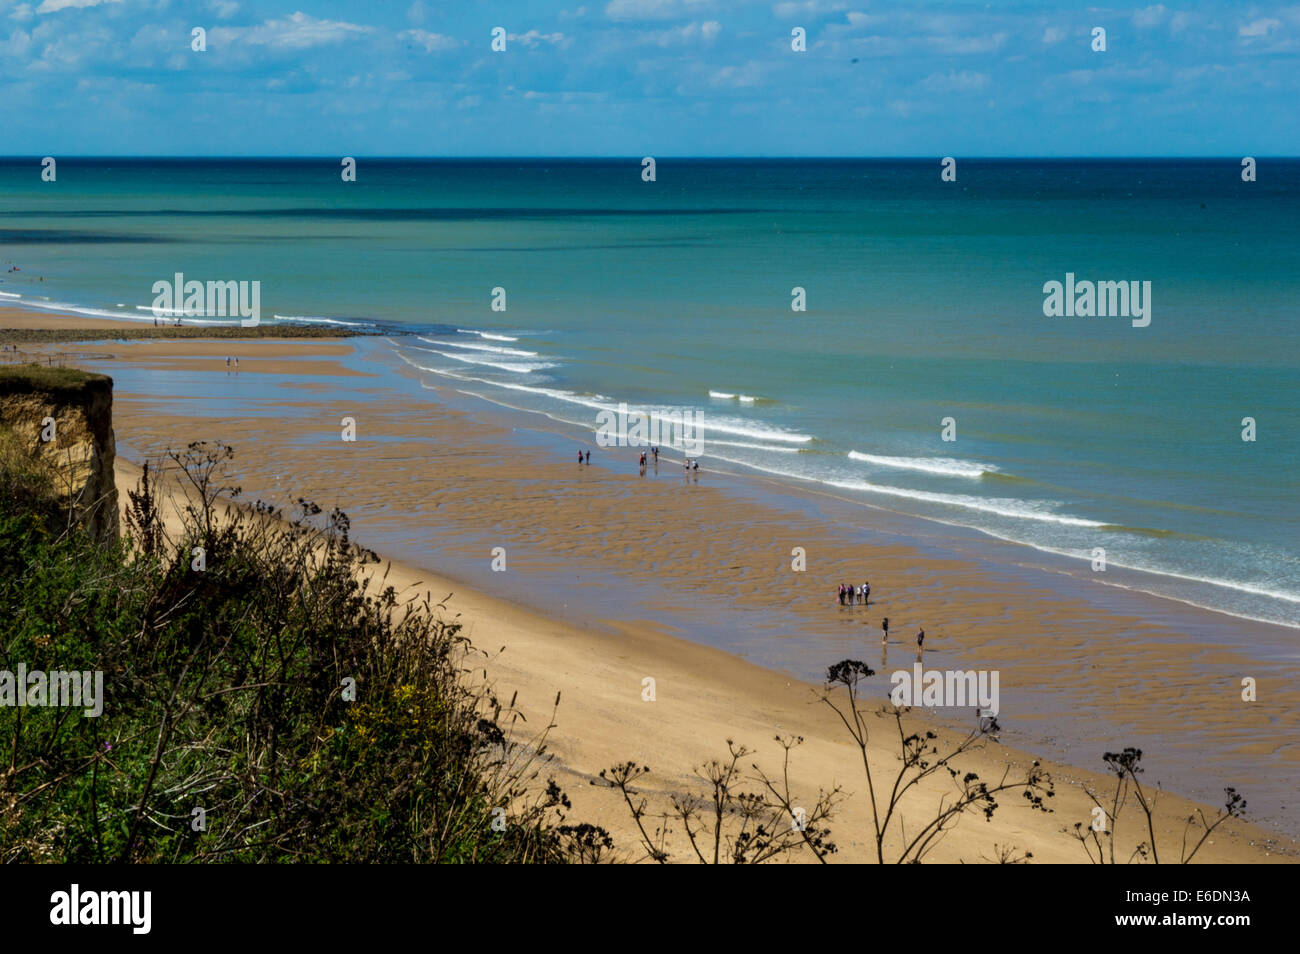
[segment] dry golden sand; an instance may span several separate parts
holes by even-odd
[[[745,587],[749,609],[791,612],[823,626],[829,612],[857,649],[846,654],[880,666],[878,616],[889,615],[905,638],[922,622],[938,655],[954,651],[1002,671],[1004,685],[1023,680],[1066,695],[1083,726],[1092,712],[1139,723],[1175,746],[1182,727],[1194,723],[1216,752],[1259,753],[1295,762],[1296,681],[1269,683],[1268,704],[1241,705],[1234,674],[1266,671],[1259,662],[1231,648],[1202,652],[1161,622],[1117,615],[960,560],[927,558],[903,539],[870,552],[872,590],[885,596],[880,606],[858,616],[828,608],[827,580],[857,578],[865,556],[847,532],[799,512],[745,501],[706,483],[649,479],[558,461],[502,462],[510,429],[469,419],[444,404],[405,402],[395,395],[367,404],[356,444],[338,442],[338,418],[358,403],[338,396],[341,388],[376,389],[366,377],[343,378],[329,359],[350,349],[344,342],[220,342],[221,356],[241,346],[241,371],[319,375],[337,383],[320,397],[298,380],[277,404],[307,413],[291,419],[187,414],[184,400],[159,401],[118,391],[114,418],[119,440],[152,452],[198,439],[222,439],[239,449],[238,472],[244,484],[281,490],[280,504],[299,496],[367,511],[365,526],[412,541],[461,534],[463,555],[486,558],[471,532],[508,546],[511,574],[560,567],[571,573],[645,572],[664,580],[664,601],[684,608],[711,602],[723,588]],[[545,726],[556,691],[563,697],[551,739],[557,777],[574,801],[573,819],[603,824],[629,852],[636,842],[626,811],[612,791],[587,784],[602,768],[631,759],[655,770],[643,787],[659,793],[690,789],[692,768],[725,753],[727,738],[749,746],[769,774],[780,767],[776,734],[803,736],[792,762],[796,792],[810,805],[817,789],[840,784],[850,793],[832,826],[844,860],[873,860],[865,785],[856,751],[814,686],[676,637],[631,610],[624,619],[580,622],[548,616],[426,570],[395,564],[392,579],[411,592],[455,593],[449,604],[478,648],[490,652],[483,669],[506,699],[515,691],[532,728]],[[995,845],[1033,851],[1035,861],[1082,862],[1085,854],[1063,830],[1091,817],[1083,785],[1109,791],[1107,778],[1082,768],[1048,764],[1058,782],[1053,815],[1030,812],[1017,797],[1006,797],[991,823],[969,815],[938,846],[930,860],[971,862],[995,858]],[[1269,862],[1294,846],[1242,822],[1220,828],[1198,861]],[[199,341],[111,344],[118,360],[182,368],[206,366],[214,352]],[[987,780],[1023,770],[1033,757],[993,743],[959,763]],[[1192,802],[1163,794],[1157,831],[1166,855],[1176,850]],[[903,814],[910,831],[948,789],[936,783],[913,795]],[[879,772],[893,771],[898,751],[883,720],[873,740],[872,762]],[[802,543],[823,573],[789,573],[789,548]],[[1090,766],[1125,741],[1099,737],[1083,755]],[[1130,808],[1119,842],[1125,848],[1144,836]],[[894,644],[889,662],[910,668],[912,651]],[[642,678],[656,679],[657,701],[642,701]],[[1035,634],[1033,653],[1025,653],[1024,633]],[[300,440],[315,434],[333,436],[329,443]]]

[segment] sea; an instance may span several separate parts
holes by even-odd
[[[664,449],[691,452],[708,468],[753,474],[862,503],[864,522],[874,507],[968,529],[1077,566],[1101,584],[1128,587],[1242,618],[1300,627],[1300,160],[1257,157],[1252,180],[1240,159],[961,160],[946,178],[940,159],[789,160],[656,158],[652,179],[642,158],[583,160],[357,160],[355,181],[346,181],[341,157],[290,159],[60,158],[47,182],[40,156],[0,159],[0,305],[153,322],[158,281],[259,281],[262,324],[318,323],[378,332],[405,369],[476,398],[594,432],[618,409],[698,422],[699,431],[660,435]],[[1142,313],[1093,315],[1049,305],[1053,281],[1077,294],[1090,283],[1123,282]],[[183,323],[237,323],[240,317],[207,315]]]

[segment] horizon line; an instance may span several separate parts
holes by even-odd
[[[639,162],[650,155],[578,154],[535,155],[452,155],[388,154],[379,155],[328,153],[307,153],[294,155],[250,154],[175,154],[67,153],[60,156],[64,160],[94,159],[163,160],[336,161],[343,157],[360,158],[370,161],[574,161]],[[794,155],[774,154],[656,155],[655,161],[903,161],[932,162],[948,157],[936,155]],[[1094,155],[963,155],[959,153],[953,157],[973,161],[1038,161],[1042,162],[1178,160],[1187,161],[1241,161],[1247,154],[1199,155],[1162,154]],[[45,157],[32,153],[0,154],[0,162],[40,160]],[[1257,154],[1250,158],[1273,160],[1300,160],[1300,155],[1279,155]]]

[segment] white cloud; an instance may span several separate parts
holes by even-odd
[[[803,0],[803,2],[780,2],[775,4],[772,9],[775,16],[782,18],[789,18],[797,16],[818,16],[845,10],[845,3],[829,3],[822,0]]]
[[[1062,29],[1054,27],[1049,27],[1045,29],[1042,39],[1042,42],[1047,45],[1053,45],[1062,41],[1065,37],[1065,33]]]
[[[295,12],[286,19],[269,20],[258,26],[233,28],[225,27],[212,29],[209,36],[220,44],[230,46],[238,45],[263,46],[278,49],[303,49],[342,41],[349,38],[372,32],[374,28],[340,21],[319,20],[301,12]]]
[[[717,87],[738,88],[758,86],[762,77],[762,70],[759,64],[753,60],[741,66],[725,66],[713,73],[709,80],[710,84]]]
[[[213,10],[219,19],[228,19],[239,11],[239,3],[232,0],[211,0],[208,5],[209,9]]]
[[[35,15],[33,8],[29,3],[19,3],[10,14],[10,18],[18,22],[26,22],[32,19]]]
[[[7,57],[19,58],[24,56],[32,46],[31,35],[20,29],[12,32],[7,40],[0,40],[0,53]]]
[[[562,44],[566,38],[563,33],[542,34],[539,30],[534,29],[522,34],[507,34],[507,41],[513,43],[518,43],[530,48],[534,48],[543,42],[553,45]]]
[[[1254,37],[1265,36],[1281,26],[1281,21],[1271,18],[1262,18],[1240,27],[1237,35],[1244,37]]]
[[[605,9],[606,16],[612,19],[664,19],[688,15],[708,5],[709,0],[610,0]]]
[[[1167,8],[1162,4],[1156,4],[1137,11],[1133,15],[1133,24],[1140,28],[1147,28],[1159,25],[1164,19],[1168,12]]]
[[[1004,31],[989,35],[960,36],[956,35],[939,35],[926,37],[925,40],[937,50],[945,54],[984,54],[991,53],[1001,48],[1009,37]]]
[[[98,6],[104,3],[114,3],[121,2],[121,0],[44,0],[36,10],[37,14],[47,14],[56,12],[66,9],[83,9]]]
[[[683,45],[700,41],[711,42],[720,34],[721,26],[717,21],[707,21],[703,23],[692,22],[683,26],[660,31],[652,31],[639,38],[641,42],[649,43],[664,47]]]
[[[423,47],[426,52],[430,52],[454,49],[460,45],[460,41],[448,36],[430,32],[422,29],[413,29],[401,33],[399,36]]]
[[[991,80],[989,74],[969,71],[949,71],[945,73],[933,73],[921,82],[922,87],[931,92],[936,93],[969,92],[980,90],[987,86]]]

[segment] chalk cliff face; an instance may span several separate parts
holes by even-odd
[[[76,517],[97,540],[115,539],[118,533],[118,510],[114,474],[115,446],[112,424],[112,378],[64,368],[7,367],[0,376],[0,427],[11,433],[11,442],[40,464],[43,471],[51,474],[52,488],[73,510]]]

